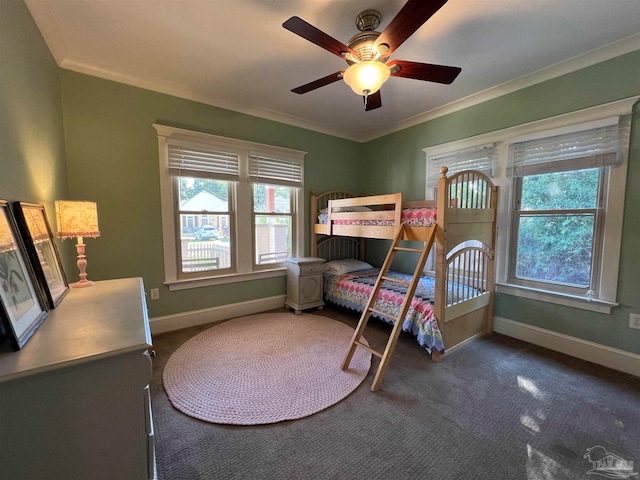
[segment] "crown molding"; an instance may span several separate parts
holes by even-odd
[[[535,135],[539,132],[549,132],[546,137],[562,133],[555,131],[566,127],[579,125],[580,129],[591,128],[596,128],[596,126],[586,127],[586,123],[597,122],[616,116],[632,114],[634,104],[640,100],[640,96],[636,95],[631,97],[543,119],[516,125],[470,137],[433,145],[422,149],[427,157],[442,155],[454,151],[462,150],[492,143],[498,143],[506,141],[521,141],[525,135]]]
[[[296,127],[305,129],[328,135],[358,142],[362,142],[362,138],[356,138],[329,126],[315,122],[311,122],[301,118],[265,109],[240,106],[231,102],[193,90],[178,84],[153,78],[145,78],[118,72],[114,70],[90,64],[77,58],[70,57],[63,60],[59,66],[64,69],[124,84],[131,86],[188,100],[231,111],[281,123]]]
[[[364,143],[461,110],[516,91],[640,49],[640,33],[572,58],[474,94],[399,122],[391,128],[367,135],[359,135],[339,130],[327,124],[309,121],[302,118],[267,109],[239,105],[221,98],[199,92],[181,85],[155,78],[144,78],[113,70],[105,66],[95,65],[84,59],[70,56],[54,20],[52,22],[53,14],[47,1],[37,0],[24,0],[52,55],[60,68],[160,93],[165,94],[248,115],[360,143]],[[38,4],[38,8],[30,8]]]
[[[501,84],[479,92],[407,119],[388,129],[367,137],[364,141],[370,141],[426,122],[479,104],[499,97],[596,64],[640,49],[640,33],[569,59]]]

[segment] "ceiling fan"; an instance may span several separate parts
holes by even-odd
[[[295,15],[282,24],[284,28],[344,59],[349,64],[348,68],[293,89],[294,93],[303,94],[343,79],[357,95],[363,95],[366,112],[381,107],[380,87],[391,76],[402,77],[447,84],[452,83],[461,71],[461,68],[390,59],[392,53],[445,4],[448,0],[409,0],[382,33],[374,31],[380,25],[381,15],[377,10],[365,10],[356,17],[356,25],[360,32],[351,38],[346,45],[330,36]]]

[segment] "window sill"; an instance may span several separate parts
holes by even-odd
[[[208,277],[192,279],[176,280],[168,280],[163,283],[168,286],[170,291],[176,291],[203,287],[243,282],[247,281],[278,277],[286,276],[286,268],[280,268],[243,273],[237,273],[212,277]]]
[[[549,303],[551,303],[581,309],[606,314],[611,314],[611,310],[619,304],[597,299],[588,299],[573,295],[543,290],[511,284],[497,283],[495,292]]]

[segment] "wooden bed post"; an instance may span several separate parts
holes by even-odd
[[[314,232],[314,226],[317,221],[317,215],[318,217],[317,208],[317,199],[315,190],[311,190],[310,209],[310,256],[317,256],[317,240],[316,236]]]
[[[497,219],[499,191],[498,187],[494,186],[491,190],[491,197],[490,206],[494,211],[495,215],[493,220],[492,241],[492,245],[490,245],[490,253],[487,265],[488,271],[485,289],[490,293],[490,298],[487,311],[488,311],[487,332],[490,333],[493,331],[493,313],[495,293],[495,255],[497,239]]]
[[[445,222],[446,216],[446,210],[449,206],[449,183],[446,175],[449,169],[444,166],[440,168],[441,177],[439,179],[437,189],[437,218],[436,241],[435,275],[437,279],[442,279],[444,280],[436,283],[436,288],[434,294],[434,313],[439,327],[442,333],[444,330],[445,314],[445,310],[447,302],[447,294],[446,290],[447,286],[446,271],[446,226]],[[442,360],[442,355],[438,355],[434,356],[432,352],[432,358],[437,361]]]

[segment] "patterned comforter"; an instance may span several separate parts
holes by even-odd
[[[409,310],[402,326],[403,331],[413,334],[421,346],[430,353],[434,350],[444,354],[443,338],[432,309],[435,281],[430,277],[421,277]],[[359,312],[363,311],[372,291],[380,269],[374,268],[341,275],[324,274],[324,294],[327,301]],[[387,315],[381,316],[373,313],[370,315],[393,324],[393,318],[399,315],[401,307],[407,287],[393,282],[385,281],[373,308]],[[390,271],[387,276],[410,281],[411,275]]]
[[[436,221],[436,209],[428,208],[420,208],[416,209],[403,209],[401,220],[404,226],[421,227],[427,227],[433,225]],[[338,225],[356,225],[379,226],[394,226],[394,220],[335,220],[334,223]],[[320,224],[326,224],[328,221],[328,213],[323,213],[317,216]]]

